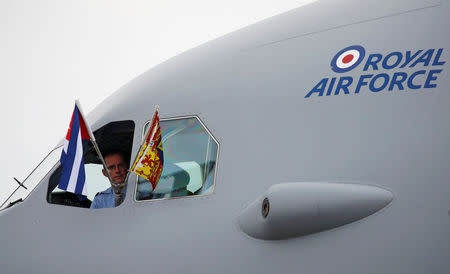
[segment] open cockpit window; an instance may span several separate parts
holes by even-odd
[[[196,115],[188,117],[169,119],[161,119],[161,123],[162,144],[164,156],[164,161],[162,175],[154,190],[150,182],[139,176],[136,191],[136,201],[145,200],[209,194],[213,192],[215,176],[216,164],[218,153],[218,143]],[[149,126],[150,122],[145,125],[144,131]]]
[[[108,179],[104,174],[103,166],[91,142],[87,142],[83,145],[84,157],[85,183],[87,192],[87,196],[78,195],[61,189],[58,186],[62,173],[63,169],[61,165],[50,177],[48,186],[47,199],[48,203],[80,207],[91,208],[114,207],[114,194],[111,189],[111,185]],[[122,170],[126,174],[130,160],[134,131],[134,121],[118,121],[109,123],[94,132],[95,137],[100,150],[107,163],[109,158],[119,154],[124,163],[107,166],[110,171],[113,179],[118,176],[116,170]],[[108,199],[104,199],[98,203],[100,197],[96,198],[99,194],[102,197],[112,197],[112,203]]]

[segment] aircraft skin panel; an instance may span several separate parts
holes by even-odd
[[[214,193],[210,195],[138,203],[134,201],[135,175],[130,176],[129,192],[123,204],[115,209],[92,210],[48,204],[46,198],[48,177],[44,179],[25,201],[0,212],[0,234],[2,245],[0,259],[1,273],[279,273],[412,273],[446,273],[450,267],[450,193],[448,164],[450,160],[449,85],[450,39],[448,35],[450,1],[374,1],[367,3],[352,1],[321,1],[267,20],[198,47],[157,66],[126,85],[98,106],[88,117],[94,130],[111,121],[131,119],[136,123],[135,137],[142,136],[143,126],[152,115],[154,103],[160,105],[160,118],[197,115],[219,142],[220,148]],[[390,191],[394,198],[389,205],[372,215],[352,223],[318,233],[281,240],[269,241],[252,238],[239,229],[238,219],[242,211],[270,187],[287,182],[349,183],[374,186]],[[364,70],[365,61],[346,73],[335,73],[329,63],[340,50],[353,45],[364,47],[366,59],[372,54],[406,53],[434,49],[429,65],[400,68],[401,64],[391,69]],[[355,86],[362,75],[386,73],[392,81],[393,74],[403,72],[409,75],[422,70],[427,71],[414,78],[414,84],[423,86],[412,91],[404,81],[405,90],[386,88],[376,92],[370,90],[370,81],[355,94]],[[333,77],[336,85],[342,76],[354,79],[347,95],[342,89],[336,96],[334,87],[327,97],[328,86],[321,97],[318,91],[306,97],[325,77],[328,85]],[[429,84],[435,83],[437,87],[423,88],[430,70],[441,70]],[[348,6],[369,7],[358,13],[349,13]],[[139,138],[134,138],[133,153],[137,151]],[[437,60],[438,49],[444,49]]]
[[[391,2],[383,5],[373,2],[367,2],[363,4],[357,0],[350,1],[316,1],[306,6],[290,12],[297,12],[295,16],[274,17],[261,23],[261,28],[268,29],[268,24],[271,31],[265,31],[260,37],[251,42],[255,45],[249,49],[270,45],[288,40],[346,27],[355,24],[365,23],[417,11],[436,7],[440,5],[440,0],[422,1],[410,1],[406,0]],[[339,14],[335,13],[339,9]]]

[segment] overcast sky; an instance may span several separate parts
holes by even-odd
[[[219,1],[209,0],[119,1],[105,0],[101,1],[89,0],[0,0],[0,89],[3,96],[1,103],[1,144],[0,201],[0,205],[18,185],[13,180],[13,176],[22,181],[66,133],[73,109],[75,99],[79,99],[86,114],[117,89],[148,69],[184,51],[248,25],[300,6],[309,0],[235,0]]]

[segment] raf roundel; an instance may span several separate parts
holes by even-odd
[[[334,72],[341,73],[347,72],[351,70],[360,64],[364,58],[365,54],[365,51],[363,47],[358,45],[354,45],[343,49],[337,53],[334,57],[331,62],[331,67]]]

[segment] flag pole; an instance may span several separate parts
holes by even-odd
[[[110,181],[111,185],[115,191],[114,187],[115,188],[119,189],[118,188],[120,184],[114,184],[111,175],[108,169],[105,161],[100,151],[94,135],[89,125],[84,117],[85,117],[82,109],[79,100],[75,100],[75,103],[78,109],[80,114],[82,117],[88,131],[91,141],[102,164],[107,173],[109,181]]]
[[[145,132],[144,137],[141,142],[139,149],[136,154],[134,159],[132,163],[133,163],[132,166],[128,172],[125,180],[127,180],[132,170],[137,159],[138,158],[143,146],[145,143],[150,132],[151,126],[153,124],[156,117],[156,114],[159,109],[159,105],[155,105],[155,110],[150,124],[147,128]]]

